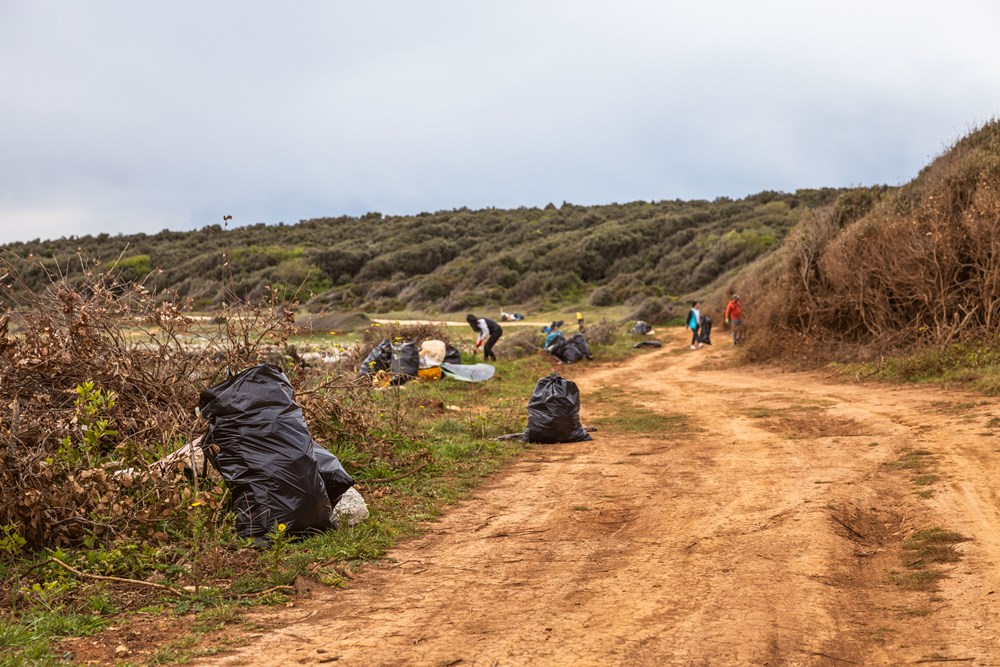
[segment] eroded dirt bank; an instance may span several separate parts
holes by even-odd
[[[364,570],[345,591],[318,591],[285,613],[288,626],[252,640],[236,652],[197,662],[203,665],[719,665],[801,665],[1000,664],[1000,503],[995,492],[1000,469],[994,417],[1000,417],[998,401],[932,389],[837,384],[815,374],[717,368],[731,351],[727,343],[693,353],[672,337],[663,348],[616,368],[564,368],[582,387],[584,422],[636,407],[686,419],[685,429],[646,434],[625,426],[602,428],[593,442],[537,447],[432,526],[426,535],[394,549],[390,562]],[[962,560],[929,566],[900,546],[915,531],[938,527],[972,538],[954,546]],[[930,569],[948,575],[929,587],[911,582],[911,573]]]

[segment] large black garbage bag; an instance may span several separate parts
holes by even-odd
[[[539,380],[528,403],[528,422],[524,437],[528,442],[547,443],[575,442],[592,440],[591,436],[582,426],[579,418],[580,402],[579,391],[575,383],[554,373]]]
[[[387,338],[373,348],[361,364],[358,370],[358,376],[364,376],[371,375],[381,371],[388,371],[391,369],[393,360],[393,348]]]
[[[332,508],[315,455],[314,443],[300,407],[294,401],[292,387],[282,371],[271,364],[262,364],[247,369],[217,385],[201,392],[198,408],[211,424],[203,443],[218,446],[218,451],[209,458],[220,473],[232,492],[237,531],[241,537],[262,538],[278,524],[285,524],[287,533],[297,533],[330,528]]]
[[[701,329],[699,336],[699,342],[704,344],[711,345],[711,338],[712,320],[708,315],[702,317]]]
[[[584,358],[588,359],[592,358],[589,347],[583,334],[578,333],[569,339],[559,338],[548,348],[549,352],[565,363],[569,364],[574,363]]]
[[[564,363],[568,363],[567,358],[566,348],[568,344],[568,340],[561,336],[557,336],[546,348],[548,352]]]
[[[417,377],[419,366],[419,350],[417,346],[414,342],[406,342],[399,345],[392,346],[391,369],[393,376],[393,383],[398,384],[402,384]]]
[[[446,344],[446,353],[443,361],[450,364],[461,365],[462,361],[461,352],[449,343],[450,344]]]
[[[583,333],[578,333],[570,339],[570,342],[575,348],[580,357],[590,360],[593,358],[590,351],[589,346]]]
[[[331,506],[335,507],[341,496],[354,485],[355,481],[351,475],[345,470],[337,457],[319,444],[314,443],[314,454],[317,460],[320,475],[323,481]]]

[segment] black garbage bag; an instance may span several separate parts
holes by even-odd
[[[585,337],[583,333],[578,333],[570,339],[570,343],[574,346],[581,357],[589,360],[593,359],[590,349]]]
[[[639,319],[632,328],[632,333],[642,335],[648,334],[653,328],[647,323]]]
[[[337,457],[319,444],[314,443],[314,453],[317,460],[320,475],[323,481],[331,507],[335,507],[341,496],[354,485],[355,481],[351,475],[345,470]]]
[[[446,353],[444,359],[443,358],[444,363],[455,364],[460,365],[462,362],[461,352],[449,343],[450,344],[446,344]]]
[[[634,349],[645,348],[658,348],[662,347],[662,342],[655,340],[642,340],[637,342],[632,346]]]
[[[566,349],[569,340],[562,336],[557,336],[545,349],[551,354],[564,363],[572,363],[567,361],[568,355]]]
[[[277,366],[261,364],[247,369],[217,385],[201,392],[198,408],[210,423],[204,442],[209,458],[231,490],[238,535],[249,538],[262,538],[278,524],[284,524],[289,534],[331,528],[332,508],[315,454],[315,446],[301,409],[294,401],[292,388],[286,376]]]
[[[712,325],[712,319],[706,315],[702,319],[701,330],[699,334],[699,341],[703,344],[711,345],[711,338],[710,340]]]
[[[390,371],[393,361],[393,349],[388,339],[385,339],[373,348],[361,364],[358,370],[358,376],[365,376],[374,374],[380,371]]]
[[[580,402],[579,391],[575,383],[554,373],[539,380],[528,403],[528,422],[524,437],[528,442],[547,443],[575,442],[592,440],[591,436],[582,426],[579,418]]]
[[[391,370],[393,374],[393,384],[403,384],[417,377],[419,366],[419,350],[417,345],[411,341],[392,346],[391,351]]]
[[[547,348],[549,352],[565,363],[569,364],[574,363],[582,359],[592,359],[589,347],[583,334],[578,333],[571,338],[567,339],[560,337]]]

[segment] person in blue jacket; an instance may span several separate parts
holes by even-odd
[[[686,326],[692,331],[692,339],[690,348],[693,350],[702,346],[699,337],[700,329],[702,324],[701,319],[700,303],[697,301],[693,301],[692,306],[688,313]]]
[[[478,318],[473,314],[467,314],[466,319],[473,331],[477,333],[476,348],[483,347],[484,360],[491,360],[496,361],[496,356],[492,349],[494,345],[501,336],[503,332],[502,327],[496,322],[487,318]]]

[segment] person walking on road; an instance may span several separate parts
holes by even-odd
[[[690,349],[694,350],[702,346],[699,338],[699,333],[701,325],[701,320],[700,303],[697,301],[693,301],[687,317],[687,326],[692,332],[692,339]]]
[[[736,345],[742,336],[742,309],[739,295],[733,294],[726,308],[725,315],[725,320],[727,324],[731,324],[732,330],[733,344]]]
[[[492,349],[494,345],[501,336],[503,332],[502,327],[496,322],[487,318],[478,318],[473,314],[467,314],[466,319],[473,331],[477,333],[476,348],[483,347],[484,360],[491,360],[496,361],[496,356]]]

